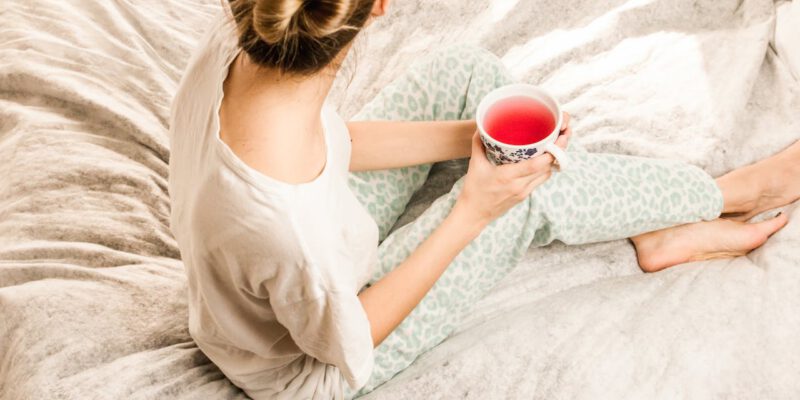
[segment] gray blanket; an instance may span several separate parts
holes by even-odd
[[[168,227],[167,167],[169,156],[166,124],[172,95],[196,40],[221,7],[218,0],[35,0],[1,0],[0,5],[0,399],[244,398],[193,344],[187,330],[185,278],[178,249]],[[332,94],[343,116],[349,117],[414,59],[441,44],[463,41],[481,44],[502,57],[519,79],[546,87],[573,113],[575,134],[590,150],[680,159],[701,166],[715,176],[769,155],[800,138],[800,91],[796,29],[800,5],[769,0],[474,0],[410,0],[393,2],[390,15],[370,26],[354,48]],[[482,301],[454,335],[369,397],[373,399],[444,398],[641,399],[800,398],[800,251],[800,224],[794,221],[759,250],[738,259],[688,264],[649,276],[638,272],[632,247],[624,241],[577,247],[555,246],[531,250],[521,265]],[[399,224],[408,222],[450,185],[464,165],[452,162],[440,164]],[[800,219],[800,211],[788,207],[791,218]]]

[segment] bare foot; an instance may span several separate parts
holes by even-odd
[[[785,213],[774,218],[758,223],[753,224],[725,219],[683,225],[644,234],[631,239],[635,245],[640,268],[646,272],[655,272],[682,263],[719,258],[729,258],[743,255],[760,246],[773,234],[784,226],[789,221]]]
[[[741,221],[747,220],[762,212],[792,203],[800,198],[800,140],[779,153],[756,163],[733,171],[716,180],[725,198],[725,208],[723,212],[729,218]]]

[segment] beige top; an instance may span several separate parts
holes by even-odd
[[[172,209],[171,226],[180,248],[188,279],[189,331],[202,351],[218,366],[229,379],[253,398],[305,399],[342,397],[343,379],[354,389],[365,385],[373,366],[373,347],[369,323],[357,295],[370,276],[377,259],[378,231],[375,223],[347,186],[348,170],[351,151],[349,133],[343,119],[326,103],[321,114],[327,151],[326,166],[315,180],[302,184],[290,184],[270,178],[243,163],[219,137],[219,110],[229,66],[239,52],[233,22],[227,12],[204,38],[188,65],[173,104],[171,123],[171,151],[169,185]]]

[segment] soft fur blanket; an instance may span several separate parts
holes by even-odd
[[[0,5],[0,399],[244,398],[193,344],[187,330],[185,279],[178,249],[168,227],[167,163],[169,158],[167,120],[171,99],[194,44],[221,6],[218,0],[1,0]],[[332,95],[347,118],[417,57],[455,40],[478,43],[499,54],[520,80],[541,85],[554,93],[574,117],[574,133],[589,150],[682,159],[717,175],[769,155],[800,139],[800,63],[797,30],[800,5],[769,0],[409,0],[392,2],[390,15],[370,26],[355,47]],[[375,399],[442,398],[641,399],[800,398],[800,223],[794,221],[759,250],[738,259],[689,264],[648,276],[638,271],[632,247],[624,241],[577,247],[558,245],[531,250],[522,264],[481,302],[453,336],[370,396]],[[400,223],[408,222],[451,183],[464,164],[450,161],[439,165]],[[788,207],[791,218],[800,221],[800,211]]]

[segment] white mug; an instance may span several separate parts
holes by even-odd
[[[563,120],[563,116],[558,102],[555,98],[539,87],[527,84],[511,84],[494,89],[483,98],[477,107],[476,120],[482,141],[486,149],[486,154],[490,161],[496,165],[519,162],[547,152],[553,155],[557,161],[561,170],[567,169],[569,164],[569,157],[561,148],[555,145],[555,141],[559,137]],[[484,124],[486,114],[492,105],[501,100],[521,96],[531,98],[546,106],[553,115],[556,122],[554,129],[548,136],[538,142],[521,145],[514,145],[501,142],[493,138],[485,131]]]

